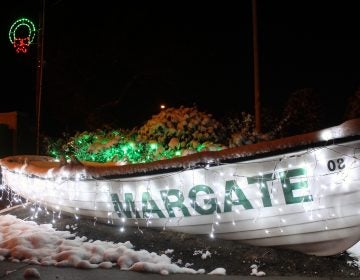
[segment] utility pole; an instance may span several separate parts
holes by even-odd
[[[252,0],[252,16],[253,38],[253,57],[254,79],[254,94],[255,116],[255,127],[256,130],[259,134],[261,131],[261,110],[260,93],[259,60],[258,54],[259,52],[258,48],[257,17],[257,7],[256,0]]]
[[[40,151],[40,134],[41,112],[41,108],[42,90],[43,68],[44,61],[43,56],[44,32],[45,14],[45,0],[41,0],[41,6],[39,18],[39,24],[38,41],[37,64],[37,68],[36,91],[36,154],[38,155]]]

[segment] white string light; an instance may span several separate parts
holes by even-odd
[[[243,209],[243,205],[237,205],[222,192],[218,191],[210,194],[195,193],[195,199],[188,199],[185,203],[191,216],[203,216],[196,210],[195,205],[200,208],[206,206],[206,200],[214,199],[215,208],[212,214],[210,237],[215,238],[215,228],[219,229],[224,224],[241,227],[241,223],[246,220],[241,214],[252,216],[253,223],[268,217],[267,211],[273,208],[279,218],[278,230],[264,229],[266,235],[286,232],[288,221],[292,224],[294,222],[284,216],[289,215],[287,202],[281,199],[284,190],[292,188],[293,180],[300,183],[304,182],[308,185],[306,189],[292,190],[302,194],[302,200],[297,205],[301,205],[310,222],[324,221],[323,228],[329,231],[328,220],[338,219],[335,207],[331,212],[326,199],[335,195],[335,191],[347,191],[354,187],[359,181],[359,175],[355,173],[359,168],[359,158],[355,149],[343,156],[346,160],[346,168],[338,171],[330,171],[326,170],[328,164],[320,155],[327,147],[321,149],[313,149],[301,154],[267,161],[275,166],[269,177],[265,178],[266,172],[257,173],[255,186],[258,190],[254,192],[251,185],[247,183],[247,175],[240,174],[242,168],[237,168],[236,172],[226,173],[222,171],[212,171],[212,167],[200,169],[192,169],[192,187],[202,182],[212,190],[218,190],[225,185],[225,182],[231,179],[235,180],[254,209]],[[50,213],[47,209],[46,194],[52,192],[59,191],[60,195],[52,215],[52,224],[61,218],[62,207],[69,201],[76,203],[77,199],[81,198],[81,189],[79,185],[84,178],[78,174],[72,184],[67,183],[71,180],[69,172],[55,179],[52,184],[59,184],[65,187],[60,190],[47,184],[43,186],[44,193],[37,192],[35,188],[32,194],[31,219],[37,219],[41,214]],[[123,212],[120,217],[115,211],[110,198],[114,187],[109,184],[100,186],[96,180],[94,190],[93,210],[95,223],[103,208],[103,204],[98,210],[97,203],[104,203],[107,213],[108,223],[113,224],[115,219],[120,221],[119,232],[124,232],[126,226],[132,223],[139,226],[137,215],[127,219]],[[146,191],[150,194],[146,201],[147,205],[144,209],[149,212],[143,213],[138,207],[143,201],[138,195],[142,193],[137,186],[133,200],[135,211],[141,212],[144,216],[138,220],[145,220],[146,226],[151,226],[158,217],[149,200],[155,198],[154,194],[159,190],[158,184],[165,184],[159,201],[155,200],[151,203],[164,203],[169,200],[169,191],[175,187],[159,177],[150,177],[147,181]],[[120,200],[125,210],[131,213],[134,209],[130,209],[130,202],[125,202],[123,180],[117,180],[118,192],[121,196]],[[182,173],[177,173],[177,181],[182,183],[175,188],[180,188],[182,195],[189,187],[189,182],[184,180]],[[168,211],[175,211],[171,208],[162,207],[158,208],[165,214],[163,229],[168,225],[173,223]],[[305,170],[304,175],[294,179],[288,176],[289,171],[300,167]],[[80,219],[81,214],[81,207],[74,205],[74,220]],[[22,185],[33,183],[33,178],[22,175]],[[9,199],[9,204],[17,203],[21,200],[17,194]],[[0,186],[0,199],[5,198],[6,186]],[[262,199],[269,199],[272,204],[268,207],[264,207]],[[102,200],[103,193],[110,199],[107,203]],[[225,206],[232,210],[229,214],[224,212]],[[177,217],[173,218],[179,222],[183,217]],[[330,181],[330,176],[336,178],[335,182]],[[245,167],[247,163],[237,165]],[[199,179],[195,174],[200,174]],[[308,191],[308,196],[304,191]],[[22,203],[24,208],[26,203]],[[180,216],[182,211],[178,211]]]

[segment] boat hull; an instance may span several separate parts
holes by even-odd
[[[339,144],[326,145],[319,147],[248,160],[214,164],[210,160],[208,165],[185,168],[175,172],[167,171],[151,175],[107,177],[87,176],[86,170],[78,176],[73,176],[69,170],[53,174],[50,168],[45,176],[30,175],[26,170],[29,165],[29,161],[15,168],[2,164],[3,184],[11,188],[14,192],[28,200],[33,205],[35,218],[38,211],[53,211],[56,220],[64,212],[72,214],[76,218],[87,217],[118,226],[124,231],[128,226],[161,228],[184,233],[208,235],[211,237],[234,240],[257,246],[280,246],[315,255],[323,256],[337,254],[349,248],[360,240],[360,139]]]

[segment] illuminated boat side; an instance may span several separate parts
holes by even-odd
[[[281,246],[316,255],[332,255],[346,250],[360,240],[360,119],[356,119],[322,131],[215,152],[203,152],[179,158],[148,163],[119,166],[115,163],[99,164],[89,162],[61,164],[48,157],[40,156],[12,156],[0,160],[4,185],[29,201],[44,208],[89,217],[123,227],[130,226],[164,228],[169,230],[194,234],[206,234],[217,238],[237,240],[244,243],[260,246]]]

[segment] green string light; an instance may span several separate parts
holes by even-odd
[[[20,18],[13,23],[10,28],[8,36],[11,43],[14,47],[15,48],[17,53],[27,53],[29,45],[32,43],[35,37],[36,30],[35,26],[32,21],[26,18]],[[25,29],[25,32],[20,32]]]
[[[29,37],[30,39],[29,43],[32,43],[34,39],[36,31],[35,24],[34,26],[33,22],[26,18],[21,18],[17,20],[11,25],[9,32],[9,39],[12,45],[15,42],[16,38],[25,38],[23,37],[25,36],[17,36],[17,31],[18,31],[20,27],[26,27],[28,32],[28,34],[26,37]]]
[[[192,143],[190,149],[188,144],[182,148],[178,145],[172,148],[154,140],[138,140],[137,133],[133,133],[126,131],[115,131],[107,132],[98,130],[95,132],[82,132],[60,143],[56,142],[50,144],[48,151],[50,155],[56,158],[63,156],[69,159],[73,155],[81,161],[106,162],[121,162],[129,164],[136,163],[143,163],[183,156],[185,154],[199,152],[207,149],[210,142],[198,143],[195,147]]]

